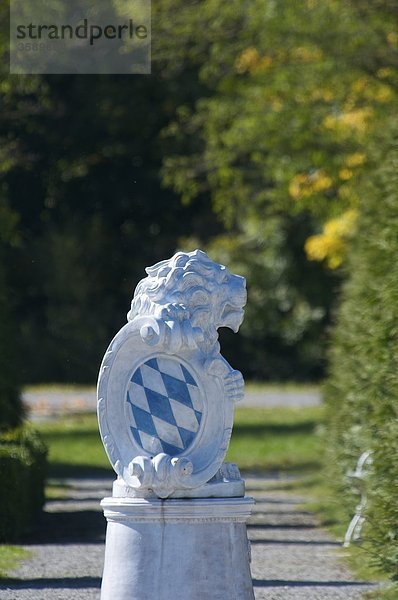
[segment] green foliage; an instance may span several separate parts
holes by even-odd
[[[225,234],[216,238],[207,247],[210,255],[247,279],[248,299],[244,321],[238,336],[222,333],[222,350],[233,365],[238,365],[246,377],[272,381],[283,380],[292,381],[316,380],[322,377],[325,357],[325,326],[328,322],[330,307],[333,298],[332,287],[337,280],[318,264],[308,263],[303,251],[303,243],[308,232],[308,225],[302,217],[278,216],[259,222],[253,219],[242,225],[243,232]]]
[[[349,184],[363,162],[358,153],[366,152],[367,139],[373,124],[387,112],[393,110],[398,80],[396,70],[396,16],[389,0],[366,3],[338,0],[278,1],[256,0],[243,8],[240,2],[229,2],[225,11],[215,2],[184,2],[185,32],[189,20],[191,37],[179,51],[178,57],[187,60],[192,56],[192,45],[196,50],[195,60],[202,53],[199,76],[208,87],[207,92],[197,101],[193,110],[185,106],[180,108],[169,130],[171,136],[179,135],[181,152],[166,157],[164,164],[164,179],[188,199],[205,192],[212,194],[215,208],[229,225],[238,226],[247,215],[254,214],[260,219],[276,209],[292,213],[310,211],[319,223],[341,212],[356,201],[354,187]],[[168,52],[175,53],[175,40],[171,34]],[[227,34],[223,44],[217,43],[222,31]],[[176,31],[181,32],[181,22],[177,18]],[[194,27],[199,17],[205,26]],[[192,139],[188,146],[183,137]]]
[[[0,498],[0,510],[2,517],[0,524],[0,542],[16,541],[22,535],[31,524],[44,504],[44,486],[46,474],[46,463],[47,449],[38,433],[26,427],[22,427],[0,434],[0,475],[5,486]]]
[[[393,578],[398,579],[398,541],[396,524],[398,519],[398,343],[398,212],[398,122],[393,118],[374,150],[366,180],[361,189],[362,197],[358,227],[351,252],[348,281],[345,285],[331,352],[331,374],[326,389],[329,419],[327,439],[330,448],[329,459],[332,475],[347,511],[347,516],[355,510],[355,500],[347,488],[345,473],[353,469],[361,452],[371,449],[373,453],[373,468],[368,481],[369,498],[365,536],[369,543],[375,563],[382,568]]]
[[[24,414],[24,410],[18,387],[17,366],[17,354],[15,344],[16,333],[12,323],[9,307],[9,296],[10,292],[6,285],[5,278],[1,261],[1,247],[0,249],[0,363],[1,367],[0,376],[0,432],[5,429],[11,427],[15,427],[21,424]]]
[[[247,277],[249,294],[247,315],[238,340],[227,338],[231,356],[237,356],[246,374],[267,379],[315,379],[323,374],[329,311],[340,282],[340,274],[334,277],[318,266],[308,263],[304,250],[311,259],[324,260],[335,269],[343,260],[358,201],[357,182],[366,167],[367,146],[374,132],[395,109],[398,85],[395,34],[396,16],[389,0],[365,3],[337,0],[300,2],[257,0],[247,5],[232,1],[221,7],[215,2],[160,2],[166,13],[172,4],[179,9],[175,20],[164,19],[163,24],[169,34],[163,38],[160,57],[173,56],[176,70],[187,62],[195,64],[204,87],[202,95],[194,104],[180,106],[164,135],[175,143],[163,160],[164,182],[175,189],[185,201],[210,196],[215,210],[228,230],[211,241],[207,248],[213,255]],[[325,221],[330,224],[326,232],[322,231]]]
[[[169,144],[159,139],[159,131],[168,124],[177,104],[184,102],[196,90],[188,75],[179,83],[155,74],[151,77],[95,76],[5,77],[0,84],[0,201],[16,215],[15,235],[20,243],[9,244],[5,258],[15,320],[18,324],[18,343],[21,365],[20,376],[23,382],[61,381],[92,382],[96,377],[104,348],[123,323],[135,284],[145,275],[144,267],[170,255],[175,251],[180,236],[194,229],[206,238],[219,228],[206,200],[199,201],[196,206],[184,207],[176,194],[162,188],[160,176],[161,158]]]

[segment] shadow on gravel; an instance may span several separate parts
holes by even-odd
[[[298,525],[281,523],[273,524],[268,524],[251,522],[247,524],[247,530],[254,529],[266,530],[285,529],[300,530],[304,529],[307,530],[311,529],[314,530],[319,528],[314,524],[300,524]]]
[[[28,589],[44,589],[48,590],[53,589],[70,589],[101,588],[101,578],[83,577],[76,578],[57,578],[35,579],[17,580],[19,579],[0,579],[0,589],[4,589],[8,586],[12,586],[12,588],[17,590]]]
[[[37,544],[82,544],[101,543],[105,541],[106,521],[102,511],[86,510],[81,510],[74,512],[58,512],[50,513],[46,512],[41,515],[38,521],[37,526],[23,541],[24,545]]]
[[[271,435],[279,436],[296,434],[313,433],[318,425],[319,423],[315,420],[309,419],[309,420],[297,423],[282,423],[260,424],[242,424],[238,423],[234,425],[234,433],[238,432],[241,435],[248,435],[257,437]]]
[[[286,539],[280,540],[269,538],[263,538],[259,539],[250,539],[250,545],[263,544],[267,544],[296,545],[303,545],[310,546],[314,545],[334,546],[341,547],[342,544],[340,542],[325,540],[308,541],[304,541],[290,539]]]
[[[301,517],[312,516],[312,512],[302,510],[302,511],[296,510],[298,511],[290,510],[261,510],[261,507],[259,507],[258,510],[253,510],[252,515],[256,517],[269,515],[272,516],[276,516],[276,515],[281,517],[286,516],[292,516]]]
[[[257,505],[262,503],[280,505],[289,505],[296,506],[304,503],[302,500],[282,499],[274,499],[263,496],[263,497],[256,495],[255,500]],[[245,489],[248,493],[249,494],[255,492],[255,490],[251,490],[249,487]]]
[[[373,585],[369,582],[365,581],[324,581],[304,580],[300,581],[290,580],[265,580],[253,579],[253,586],[256,587],[351,587],[366,586]]]
[[[79,465],[67,464],[59,462],[51,462],[48,467],[48,477],[57,479],[64,478],[84,479],[88,478],[91,479],[110,478],[115,472],[110,468],[94,467],[90,465],[85,465],[83,464]]]

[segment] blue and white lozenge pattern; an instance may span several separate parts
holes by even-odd
[[[158,454],[163,452],[172,456],[176,456],[185,450],[193,441],[199,429],[202,416],[203,406],[198,385],[186,367],[176,360],[161,357],[148,360],[134,372],[128,387],[126,400],[128,404],[127,412],[130,429],[135,440],[138,445],[152,455]]]

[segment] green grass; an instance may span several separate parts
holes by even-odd
[[[85,414],[37,424],[35,426],[40,432],[49,448],[49,477],[85,476],[89,474],[109,472],[111,468],[100,438],[97,419],[94,414]]]
[[[16,568],[21,561],[30,557],[32,553],[19,546],[4,545],[0,545],[0,578],[4,578],[8,577],[11,571]]]
[[[379,589],[369,592],[365,593],[364,599],[369,600],[397,600],[398,596],[398,584],[397,584],[386,587],[385,589]]]
[[[248,382],[246,380],[245,389],[250,392],[307,392],[319,391],[320,387],[319,384],[287,382],[275,382],[277,383],[256,381]],[[46,384],[35,384],[29,385],[24,388],[24,392],[41,393],[49,393],[53,392],[58,393],[67,392],[65,393],[85,391],[95,392],[95,384],[68,384],[48,383]]]
[[[320,442],[316,432],[322,421],[322,408],[288,409],[265,409],[243,408],[236,411],[233,433],[227,459],[237,464],[242,470],[273,470],[306,471],[319,468]],[[99,436],[96,416],[91,414],[71,417],[51,422],[43,423],[36,425],[49,447],[50,476],[56,477],[83,475],[89,471],[103,471],[110,468]]]
[[[61,393],[65,392],[67,393],[74,392],[76,393],[84,391],[85,392],[91,392],[95,393],[96,388],[95,384],[67,384],[49,383],[44,384],[35,384],[29,385],[24,387],[23,391],[30,393]]]
[[[320,406],[313,408],[242,408],[236,410],[233,431],[227,460],[234,462],[243,470],[259,470],[306,471],[320,468],[321,443],[317,432],[322,422],[323,410]]]
[[[274,382],[276,383],[269,382],[251,381],[247,382],[246,380],[245,385],[245,390],[249,392],[262,392],[266,393],[279,392],[316,392],[320,391],[320,385],[316,384],[307,383],[285,382]]]

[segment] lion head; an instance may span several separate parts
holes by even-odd
[[[150,315],[167,320],[190,320],[192,326],[200,328],[204,335],[203,349],[208,352],[217,344],[218,335],[217,328],[226,327],[237,332],[243,319],[243,309],[247,298],[244,278],[230,273],[226,267],[211,260],[204,251],[196,250],[188,253],[179,252],[169,259],[160,262],[146,269],[148,276],[140,281],[136,288],[130,310],[127,316],[129,322],[138,316]]]

